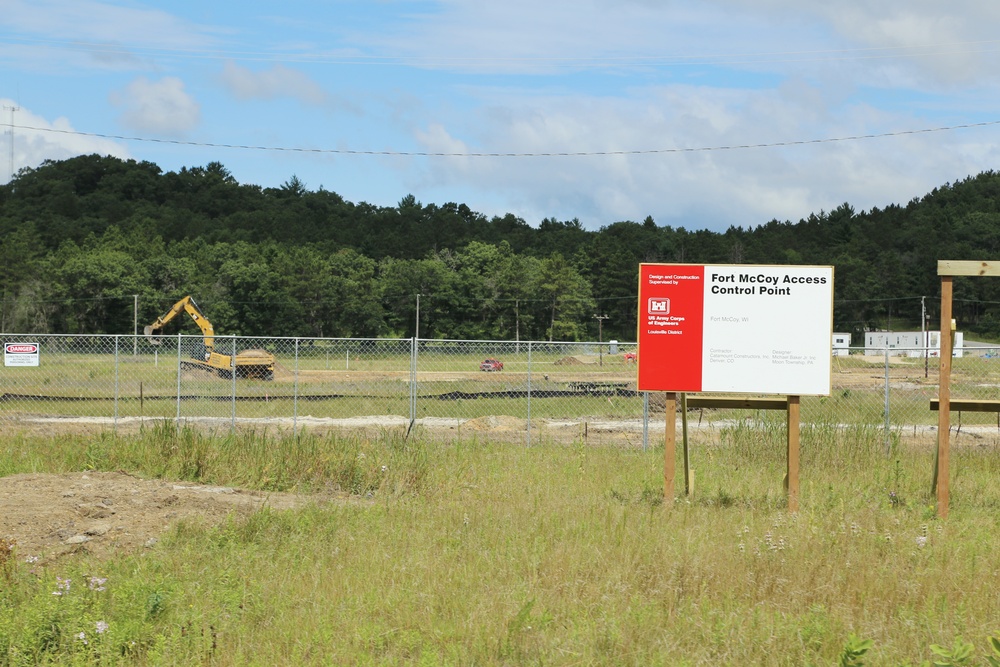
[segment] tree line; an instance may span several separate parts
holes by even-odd
[[[654,220],[612,222],[592,232],[575,220],[544,219],[534,226],[511,214],[489,218],[460,203],[422,204],[409,194],[391,208],[351,202],[324,188],[312,192],[294,176],[277,189],[238,183],[220,162],[166,173],[153,163],[90,155],[23,169],[0,192],[0,266],[3,288],[0,331],[42,333],[132,333],[137,303],[139,327],[152,321],[183,295],[193,295],[221,334],[330,337],[413,336],[432,338],[568,340],[636,339],[638,263],[647,262],[834,265],[835,269],[835,328],[858,335],[869,329],[920,327],[922,300],[933,317],[938,293],[937,259],[995,259],[1000,249],[1000,174],[990,171],[939,188],[904,205],[857,212],[848,203],[795,222],[772,220],[715,232],[656,225]],[[1000,338],[1000,280],[957,280],[955,313],[963,330]]]

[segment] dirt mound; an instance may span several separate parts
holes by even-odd
[[[0,537],[14,541],[18,559],[42,563],[82,551],[104,559],[112,554],[151,548],[170,525],[185,518],[213,524],[222,522],[231,513],[249,514],[262,508],[287,509],[312,503],[349,500],[348,495],[306,496],[287,493],[268,493],[161,480],[148,480],[121,473],[88,472],[63,474],[19,474],[0,478]]]
[[[261,358],[265,359],[273,357],[268,351],[261,349],[247,349],[237,353],[237,357],[242,358]]]
[[[566,356],[554,362],[555,365],[584,365],[597,363],[596,358],[580,355],[573,356]]]
[[[478,431],[525,431],[526,427],[526,420],[514,417],[513,416],[487,416],[466,421],[462,423],[462,428],[466,428]]]
[[[283,364],[276,362],[274,364],[274,379],[278,381],[292,381],[295,377],[295,373],[291,370],[287,369]]]

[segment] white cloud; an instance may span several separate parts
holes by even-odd
[[[470,0],[440,0],[421,13],[413,12],[378,33],[352,37],[357,42],[387,54],[397,54],[411,64],[447,70],[541,74],[572,71],[646,70],[670,77],[702,76],[705,69],[719,64],[735,71],[781,74],[806,71],[812,76],[835,77],[874,87],[893,88],[920,83],[944,86],[997,77],[995,27],[1000,21],[1000,4],[992,0],[913,0],[909,2],[858,0],[833,3],[815,0],[613,0],[553,0],[543,3],[527,0],[487,3]]]
[[[827,27],[826,45],[831,50],[821,57],[841,62],[846,69],[859,76],[861,71],[868,72],[872,81],[900,83],[920,80],[937,85],[960,84],[983,78],[996,79],[995,55],[998,50],[994,28],[1000,21],[1000,4],[990,0],[954,0],[944,3],[934,0],[910,0],[904,3],[887,0],[859,0],[832,3],[816,0],[713,0],[714,5],[754,12],[767,21],[794,20]]]
[[[22,168],[37,168],[44,160],[63,160],[79,155],[91,154],[110,155],[124,159],[131,157],[126,147],[112,140],[75,134],[73,126],[68,119],[60,117],[50,121],[25,108],[20,107],[10,100],[0,100],[3,115],[0,126],[4,126],[4,145],[0,155],[0,171],[6,183],[10,179],[12,161],[14,174]],[[12,138],[14,147],[13,162],[10,158],[10,143]],[[14,126],[11,138],[11,120]],[[11,108],[16,109],[11,117]]]
[[[564,157],[482,158],[437,158],[428,161],[423,186],[472,188],[485,193],[504,193],[526,219],[579,217],[590,226],[624,219],[639,220],[650,214],[661,224],[713,229],[764,224],[772,218],[794,220],[850,202],[857,210],[907,201],[934,187],[982,169],[984,149],[960,145],[955,134],[938,133],[838,142],[723,150],[727,146],[821,140],[862,134],[859,128],[919,128],[921,120],[906,114],[881,111],[861,103],[823,100],[823,92],[798,83],[773,90],[732,90],[676,85],[634,90],[624,99],[575,96],[545,96],[491,101],[491,106],[468,122],[432,125],[415,136],[429,152],[510,152],[523,153],[598,152],[653,150],[653,154]]]
[[[254,71],[240,66],[230,61],[226,63],[219,79],[230,94],[241,100],[270,100],[283,97],[290,97],[308,105],[322,106],[329,105],[332,101],[323,88],[300,71],[279,64],[262,71]]]
[[[142,76],[133,81],[122,91],[111,94],[111,103],[124,109],[120,119],[123,124],[137,131],[150,132],[162,135],[182,135],[195,128],[200,118],[200,105],[185,91],[183,82],[175,77],[166,77],[156,81],[151,81]]]
[[[463,105],[428,107],[415,114],[415,138],[428,152],[604,152],[789,143],[771,148],[559,158],[432,158],[408,186],[445,192],[458,187],[512,207],[527,219],[579,217],[590,225],[653,215],[659,222],[698,228],[761,224],[773,218],[794,220],[847,202],[858,209],[905,202],[939,185],[995,166],[994,130],[930,133],[879,139],[794,145],[805,141],[928,128],[985,120],[996,106],[994,52],[1000,45],[989,31],[1000,19],[1000,5],[982,0],[961,0],[947,7],[933,0],[820,2],[813,0],[555,0],[545,3],[516,0],[501,4],[459,0],[440,0],[428,11],[358,41],[406,59],[407,63],[442,70],[535,75],[508,80],[512,85],[488,89],[465,86]]]
[[[0,27],[17,37],[17,41],[0,46],[0,51],[7,60],[30,70],[61,71],[84,69],[131,69],[152,67],[151,58],[147,53],[155,49],[178,50],[193,50],[204,49],[214,44],[220,31],[190,22],[168,12],[139,5],[85,0],[4,0],[0,14]]]
[[[205,30],[168,12],[139,5],[88,0],[4,0],[0,24],[13,31],[38,34],[48,39],[60,39],[115,42],[141,40],[142,44],[149,46],[197,46],[203,44]]]

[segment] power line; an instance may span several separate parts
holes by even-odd
[[[838,137],[751,144],[740,144],[683,148],[644,149],[607,151],[525,152],[440,152],[418,151],[364,150],[313,148],[203,142],[131,136],[17,125],[9,127],[23,130],[124,141],[153,143],[210,148],[281,152],[369,156],[488,158],[586,157],[690,153],[771,148],[822,144],[886,138],[986,127],[1000,124],[1000,119],[980,122],[938,127]]]
[[[285,52],[254,50],[172,48],[168,46],[154,47],[137,44],[129,45],[69,40],[41,39],[17,36],[0,39],[0,44],[23,45],[58,48],[95,54],[127,56],[168,57],[197,60],[226,60],[275,62],[326,65],[363,66],[455,67],[529,65],[595,68],[634,66],[646,67],[651,66],[676,67],[749,65],[800,62],[911,58],[963,54],[987,54],[996,53],[1000,40],[977,40],[845,49],[831,49],[666,55],[635,54],[587,56],[551,56],[541,55],[511,56],[373,55],[358,53]]]

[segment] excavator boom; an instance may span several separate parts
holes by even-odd
[[[191,296],[186,296],[171,307],[165,314],[157,318],[154,323],[144,328],[144,333],[152,344],[161,344],[159,336],[163,328],[181,312],[187,312],[199,327],[204,337],[205,349],[210,352],[214,349],[214,328],[210,321],[204,315],[200,308]]]

